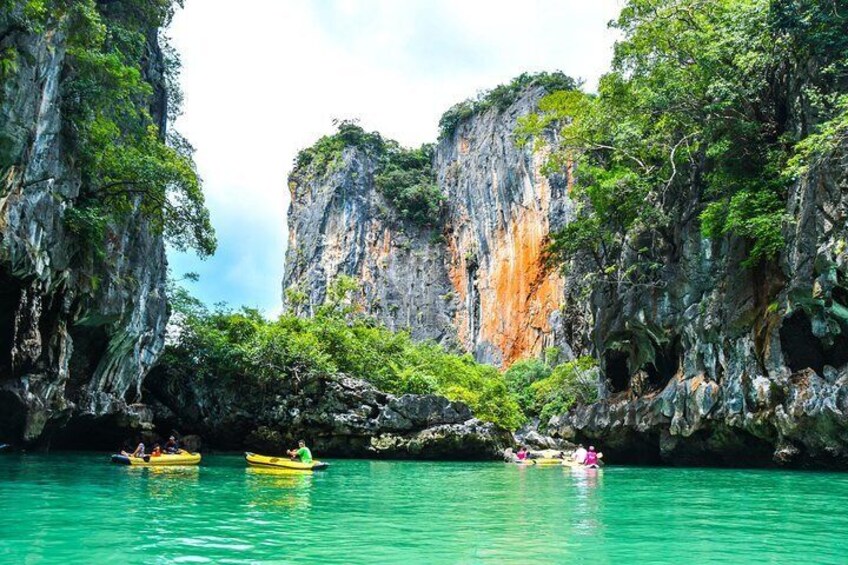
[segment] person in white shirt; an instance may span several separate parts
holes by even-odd
[[[587,451],[581,443],[574,452],[573,457],[574,461],[580,464],[584,463],[587,455]]]

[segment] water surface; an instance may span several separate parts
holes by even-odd
[[[563,468],[524,468],[498,463],[443,463],[335,461],[329,471],[309,476],[246,468],[240,456],[207,456],[199,468],[146,469],[112,466],[103,455],[54,453],[46,455],[0,454],[0,563],[255,563],[539,563],[592,562],[599,563],[848,563],[848,474],[769,471],[608,467],[601,471],[573,471]]]

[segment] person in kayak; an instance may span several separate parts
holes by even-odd
[[[287,453],[291,459],[298,460],[302,463],[307,464],[311,464],[313,460],[310,449],[306,445],[304,440],[300,440],[298,443],[298,448],[290,450]]]
[[[573,457],[574,461],[579,464],[584,464],[587,455],[587,451],[584,447],[583,444],[579,444],[578,448],[574,451]]]
[[[590,446],[588,450],[584,461],[584,465],[589,466],[597,466],[599,462],[598,455],[595,450],[594,446]]]
[[[151,457],[158,457],[162,455],[162,450],[159,444],[155,444],[151,453]]]
[[[165,452],[170,454],[174,454],[179,452],[180,450],[179,446],[175,438],[175,436],[171,435],[165,445]]]
[[[121,451],[122,456],[130,457],[143,458],[145,455],[145,446],[143,442],[140,442],[136,448],[131,454],[126,451]]]
[[[524,461],[527,459],[528,453],[526,447],[522,446],[516,454],[516,457],[518,461]]]

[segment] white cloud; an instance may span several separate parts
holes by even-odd
[[[526,71],[557,70],[585,79],[591,89],[608,66],[614,35],[605,25],[620,9],[620,1],[494,0],[316,0],[307,3],[290,0],[243,0],[236,5],[230,0],[188,0],[185,10],[177,14],[169,34],[182,57],[186,112],[175,125],[197,147],[197,161],[221,245],[220,253],[204,265],[187,256],[171,254],[176,273],[195,269],[203,274],[197,293],[208,302],[220,301],[257,306],[268,312],[278,311],[286,240],[287,173],[298,150],[330,131],[332,118],[360,118],[362,125],[411,146],[435,139],[440,113],[456,102]]]

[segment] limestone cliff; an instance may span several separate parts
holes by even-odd
[[[165,295],[166,262],[163,241],[136,209],[121,223],[107,226],[102,255],[91,253],[90,243],[67,228],[66,217],[82,191],[80,173],[64,138],[61,102],[66,44],[65,28],[52,19],[43,30],[34,31],[22,26],[16,8],[0,14],[0,50],[17,52],[16,63],[4,68],[0,88],[0,335],[0,440],[30,443],[47,441],[64,425],[63,440],[73,442],[74,435],[94,419],[103,418],[139,423],[130,403],[139,397],[141,382],[163,346],[167,309]],[[163,123],[166,103],[162,79],[162,61],[155,30],[150,30],[146,55],[148,80],[157,87],[152,111],[157,122]]]
[[[439,183],[447,197],[448,206],[446,263],[448,274],[459,302],[453,320],[461,344],[480,361],[506,365],[519,358],[539,356],[545,347],[561,344],[559,307],[564,293],[564,282],[555,270],[546,269],[544,251],[549,231],[566,222],[572,205],[567,193],[568,179],[562,175],[547,176],[540,171],[546,156],[544,152],[515,146],[514,133],[517,119],[534,111],[538,100],[547,92],[542,87],[531,87],[506,109],[491,108],[460,123],[456,129],[439,143],[435,161]]]
[[[596,404],[580,408],[551,422],[563,437],[597,438],[606,442],[617,456],[625,460],[734,464],[844,465],[848,458],[848,292],[846,288],[848,225],[848,150],[843,146],[794,184],[787,199],[786,248],[773,268],[743,268],[744,243],[733,239],[711,242],[703,238],[693,216],[678,225],[679,257],[665,266],[661,284],[651,289],[626,287],[597,290],[586,313],[593,321],[594,349],[602,361],[606,398]]]
[[[316,175],[312,169],[295,170],[290,177],[291,203],[288,215],[289,235],[283,290],[298,288],[306,293],[307,301],[296,305],[284,294],[284,300],[299,313],[309,315],[325,300],[328,283],[341,275],[355,276],[362,284],[360,306],[386,323],[392,330],[409,329],[415,339],[432,339],[447,343],[452,342],[456,332],[451,324],[457,307],[445,264],[443,237],[438,226],[420,226],[402,219],[383,195],[376,190],[374,177],[378,166],[378,158],[357,147],[351,146],[344,148],[336,163],[324,173]]]
[[[429,226],[407,221],[374,185],[379,161],[357,147],[347,146],[326,171],[318,175],[313,167],[297,167],[290,177],[289,242],[283,288],[289,307],[304,313],[324,302],[328,282],[341,275],[355,276],[362,284],[360,307],[394,329],[409,329],[416,339],[433,339],[475,354],[477,359],[503,365],[521,357],[540,355],[544,347],[562,342],[559,309],[564,285],[559,275],[544,268],[543,250],[549,230],[565,221],[569,215],[568,182],[562,175],[547,176],[540,171],[545,154],[515,145],[513,134],[517,118],[532,111],[546,89],[530,86],[505,108],[492,107],[468,117],[436,146],[433,161],[435,178],[445,199],[443,214]],[[285,289],[300,289],[308,298],[302,303],[293,305]]]
[[[543,174],[544,150],[516,146],[513,135],[517,117],[532,112],[545,89],[531,86],[505,108],[490,107],[463,117],[437,145],[433,164],[446,207],[440,225],[416,232],[400,220],[372,186],[373,169],[349,149],[333,173],[304,183],[294,174],[286,284],[309,288],[310,304],[320,304],[327,281],[340,273],[353,275],[365,283],[363,309],[397,328],[397,311],[416,337],[434,337],[474,353],[479,360],[505,365],[521,357],[537,356],[546,345],[556,345],[567,355],[593,355],[601,362],[600,401],[541,424],[559,437],[604,442],[606,452],[621,461],[746,464],[845,465],[848,460],[848,202],[848,150],[844,146],[821,161],[790,188],[786,202],[785,249],[775,263],[745,267],[746,241],[728,236],[711,242],[702,235],[698,217],[705,204],[697,193],[673,194],[682,205],[654,285],[605,284],[580,290],[587,271],[579,262],[571,265],[567,278],[544,269],[543,252],[549,232],[569,222],[574,213],[568,176]],[[359,221],[364,210],[385,210],[384,215],[369,213],[364,223]],[[624,256],[621,270],[627,270],[629,258]],[[380,296],[378,308],[370,298]]]

